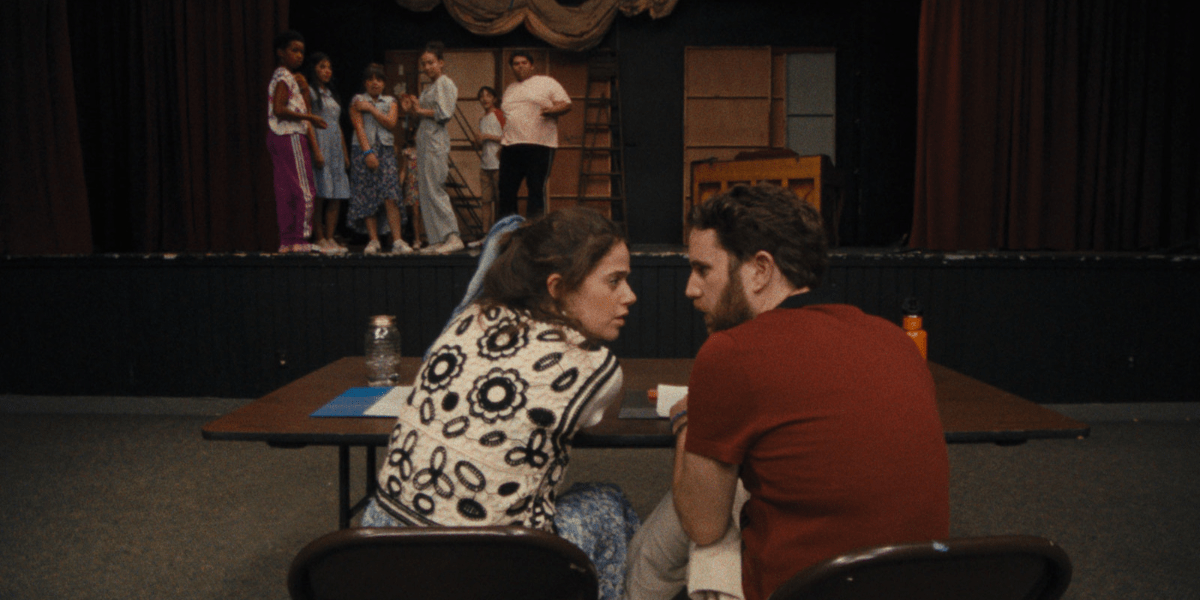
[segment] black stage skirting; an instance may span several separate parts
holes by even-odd
[[[0,394],[46,395],[255,397],[343,356],[359,354],[368,315],[398,315],[405,354],[419,355],[438,333],[475,269],[475,257],[465,252],[448,256],[217,254],[183,254],[4,257],[0,262],[2,318]],[[930,359],[1040,403],[1191,401],[1200,399],[1200,255],[1114,253],[935,252],[839,249],[833,254],[827,283],[815,294],[820,301],[849,303],[899,324],[903,300],[915,296],[923,305]],[[675,357],[692,356],[706,338],[702,322],[683,293],[689,269],[683,247],[634,247],[631,283],[639,297],[621,337],[613,346],[620,357]]]

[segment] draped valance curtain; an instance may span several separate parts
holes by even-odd
[[[500,35],[511,31],[522,24],[533,34],[555,47],[575,51],[589,50],[600,42],[611,25],[618,11],[627,16],[633,16],[646,12],[654,19],[669,15],[679,0],[586,0],[576,6],[563,6],[556,0],[396,0],[399,5],[412,11],[430,11],[441,3],[456,21],[471,32],[480,35]]]

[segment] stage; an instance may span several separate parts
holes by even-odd
[[[362,336],[369,314],[397,314],[406,355],[419,355],[437,334],[475,269],[475,255],[465,252],[447,256],[220,254],[144,254],[7,257],[0,259],[3,367],[0,394],[254,398],[340,357],[362,353]],[[821,301],[849,303],[899,324],[901,303],[911,295],[923,305],[931,360],[1039,403],[1175,402],[1200,400],[1200,311],[1194,306],[1200,285],[1200,256],[1145,253],[926,252],[901,249],[835,249],[826,283],[816,294]],[[690,358],[706,337],[702,322],[683,293],[689,269],[682,246],[634,246],[631,284],[639,297],[614,351],[627,358]]]

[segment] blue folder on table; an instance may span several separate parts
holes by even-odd
[[[355,387],[348,390],[335,398],[310,415],[312,417],[354,417],[373,416],[364,414],[389,392],[393,391],[394,387]]]

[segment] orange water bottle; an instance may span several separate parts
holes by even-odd
[[[909,297],[903,302],[902,309],[904,313],[903,320],[903,327],[906,333],[916,344],[922,357],[927,360],[927,334],[923,327],[922,313],[919,302],[915,297]]]

